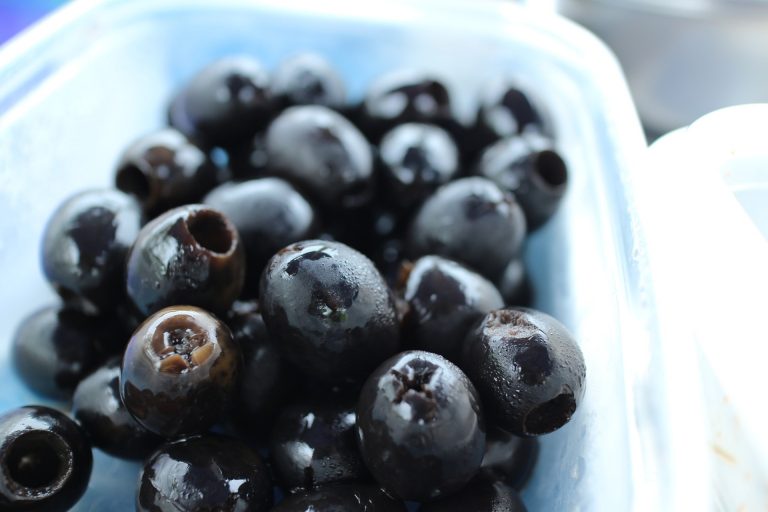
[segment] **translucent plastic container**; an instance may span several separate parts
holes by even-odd
[[[664,339],[665,381],[673,414],[670,423],[676,427],[668,439],[678,450],[676,472],[684,475],[688,491],[706,499],[712,511],[760,511],[768,509],[768,415],[762,378],[768,358],[768,332],[764,326],[768,315],[768,139],[768,103],[727,108],[707,115],[685,128],[670,133],[652,144],[644,170],[632,178],[636,209],[644,229],[650,276],[657,298],[659,336]]]
[[[552,222],[530,239],[526,253],[537,292],[537,307],[561,319],[579,339],[588,367],[586,399],[569,425],[542,440],[541,460],[523,497],[532,511],[595,511],[664,510],[672,487],[665,486],[666,454],[662,447],[666,429],[655,382],[649,376],[648,304],[638,287],[637,245],[622,180],[646,150],[643,135],[621,72],[612,55],[591,34],[558,17],[530,13],[509,2],[391,1],[384,2],[207,0],[138,0],[129,2],[75,2],[0,50],[0,272],[2,276],[0,338],[0,409],[42,401],[19,382],[9,364],[9,345],[16,325],[24,315],[56,299],[40,273],[38,247],[44,222],[61,199],[82,188],[111,185],[117,154],[132,139],[163,124],[165,107],[172,91],[210,60],[234,53],[252,54],[271,67],[284,57],[309,49],[329,57],[343,72],[353,99],[359,99],[370,80],[382,72],[407,65],[432,71],[450,83],[461,116],[468,120],[478,86],[501,73],[510,74],[531,89],[549,114],[573,178],[564,205]],[[91,485],[77,511],[132,510],[138,467],[97,453]]]

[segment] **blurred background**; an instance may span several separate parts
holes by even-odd
[[[518,0],[531,8],[553,12],[558,11],[587,27],[604,40],[616,53],[626,74],[634,99],[650,140],[667,132],[688,124],[708,112],[727,106],[746,103],[768,102],[768,0]],[[47,13],[64,4],[68,0],[0,0],[0,44]]]

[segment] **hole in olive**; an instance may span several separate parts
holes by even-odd
[[[228,253],[234,242],[234,236],[225,219],[219,213],[209,210],[205,210],[194,213],[188,220],[187,223],[190,234],[200,246],[215,253]]]
[[[61,477],[64,461],[61,454],[68,452],[64,442],[55,435],[45,432],[34,431],[22,435],[12,442],[4,461],[10,477],[21,486],[29,488],[39,488],[53,485]]]
[[[127,165],[119,169],[116,178],[116,185],[119,190],[133,195],[143,202],[149,197],[151,188],[147,177],[136,165]]]
[[[556,152],[549,150],[545,150],[537,154],[535,158],[534,167],[535,171],[548,186],[555,188],[562,186],[567,182],[567,171],[565,163],[562,159]]]
[[[399,381],[400,387],[395,398],[395,403],[400,403],[409,391],[414,391],[423,395],[428,398],[433,398],[433,392],[431,386],[433,378],[437,370],[437,366],[428,361],[416,359],[409,363],[403,371],[391,370],[391,374]]]
[[[569,390],[560,394],[554,398],[532,409],[525,418],[524,424],[525,432],[534,435],[546,434],[559,428],[569,421],[576,408],[576,401],[571,391]]]

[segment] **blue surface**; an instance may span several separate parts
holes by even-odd
[[[0,44],[1,44],[29,25],[38,20],[58,7],[67,3],[67,0],[0,0]]]

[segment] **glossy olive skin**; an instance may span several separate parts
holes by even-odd
[[[169,124],[183,133],[203,147],[232,147],[245,142],[268,123],[274,109],[274,105],[269,88],[269,78],[266,70],[257,60],[243,56],[223,58],[207,66],[194,76],[172,101],[169,111]]]
[[[406,508],[403,503],[388,496],[377,487],[372,485],[344,484],[321,488],[309,494],[298,494],[289,497],[272,510],[275,512],[406,512]]]
[[[566,165],[549,140],[541,137],[529,136],[503,139],[483,151],[476,173],[495,182],[503,189],[514,194],[525,213],[529,229],[534,230],[546,222],[557,210],[567,189],[568,173]]]
[[[401,280],[401,268],[405,259],[405,243],[403,239],[399,237],[394,237],[383,240],[373,251],[372,257],[376,265],[379,269],[386,281],[391,287],[396,288]]]
[[[270,173],[295,184],[310,198],[331,209],[349,209],[363,206],[370,200],[373,184],[373,159],[370,145],[362,134],[347,119],[326,107],[313,105],[290,107],[282,112],[270,125],[266,134],[266,147]]]
[[[123,295],[119,292],[124,275],[124,260],[142,225],[142,214],[138,203],[129,196],[118,191],[107,189],[97,189],[82,192],[70,197],[53,213],[46,226],[43,236],[41,256],[43,270],[47,279],[57,291],[70,305],[91,313],[108,311],[120,301]]]
[[[265,465],[257,453],[236,439],[215,435],[204,435],[171,442],[158,449],[146,462],[139,478],[136,505],[137,512],[176,512],[183,510],[229,512],[267,512],[272,505],[272,483]]]
[[[269,162],[266,147],[266,135],[264,131],[260,131],[246,143],[240,145],[227,151],[228,159],[228,168],[234,180],[243,181],[263,177],[267,175]]]
[[[458,361],[463,340],[473,323],[492,310],[498,309],[504,306],[504,302],[498,291],[492,283],[480,275],[453,261],[437,256],[424,256],[415,262],[408,275],[403,295],[409,306],[404,321],[404,336],[410,346],[439,354],[454,362]]]
[[[526,224],[523,212],[513,196],[503,191],[494,183],[484,178],[472,177],[457,180],[442,186],[423,204],[412,222],[408,240],[409,253],[414,257],[430,254],[440,255],[463,263],[493,281],[500,277],[509,261],[519,254],[526,235]]]
[[[383,360],[396,352],[399,345],[399,327],[393,298],[383,279],[370,260],[360,253],[342,243],[319,240],[311,240],[293,244],[281,250],[269,262],[262,276],[259,299],[264,320],[271,334],[276,338],[285,357],[310,376],[333,381],[348,380],[361,380]]]
[[[256,301],[237,301],[227,315],[226,322],[232,332],[234,341],[240,346],[244,361],[240,387],[233,410],[238,420],[247,425],[259,429],[268,429],[279,405],[288,400],[297,386],[295,376],[280,354],[277,344],[267,330]]]
[[[460,369],[439,355],[421,351],[408,351],[399,354],[382,363],[367,380],[360,395],[357,411],[358,427],[358,441],[364,460],[377,482],[394,495],[406,500],[427,501],[458,491],[474,476],[480,467],[485,448],[485,426],[479,398],[473,385]]]
[[[539,448],[539,442],[537,438],[515,436],[497,427],[488,429],[486,441],[486,450],[478,476],[492,482],[500,480],[518,490],[522,489],[530,478],[538,458]]]
[[[316,54],[304,53],[282,61],[273,74],[271,84],[271,91],[278,104],[283,108],[294,105],[306,105],[311,104],[322,105],[332,108],[340,108],[344,106],[346,99],[346,92],[343,79],[327,60]]]
[[[417,206],[439,187],[455,177],[459,169],[459,157],[458,150],[450,135],[444,130],[436,126],[416,123],[408,123],[397,126],[385,134],[379,145],[379,165],[382,183],[390,205],[400,211],[408,211]]]
[[[273,427],[270,443],[270,457],[280,485],[291,493],[301,490],[310,491],[321,486],[336,482],[353,481],[359,482],[371,479],[358,450],[355,434],[356,419],[354,402],[344,403],[326,400],[316,400],[286,407],[282,410]]]
[[[0,414],[0,509],[6,511],[62,512],[68,510],[77,502],[85,491],[90,477],[92,465],[92,452],[88,441],[78,425],[61,412],[42,406],[26,406]]]
[[[549,315],[527,308],[507,308],[489,313],[478,326],[467,334],[463,347],[462,366],[477,387],[489,414],[501,428],[520,436],[537,436],[557,430],[569,421],[583,398],[586,370],[583,356],[576,342],[563,325]]]
[[[268,260],[280,249],[291,243],[312,238],[317,235],[319,221],[312,206],[288,182],[275,178],[263,178],[237,183],[229,183],[219,186],[205,197],[204,203],[226,215],[236,228],[242,240],[246,256],[246,291],[250,295],[258,294],[258,282],[262,271]]]
[[[103,361],[108,354],[106,336],[109,332],[100,319],[73,310],[63,309],[57,306],[49,306],[30,315],[21,322],[15,334],[12,347],[12,356],[15,370],[24,382],[36,392],[55,399],[69,399],[79,382]]]
[[[516,258],[509,262],[501,278],[498,282],[498,288],[507,305],[529,307],[533,302],[533,295],[534,291],[524,261],[520,258]]]
[[[323,212],[323,231],[325,236],[350,246],[364,253],[376,263],[377,252],[382,244],[388,239],[401,236],[407,223],[403,216],[389,209],[387,203],[377,200],[366,207],[352,212]]]
[[[486,130],[493,139],[508,137],[530,131],[541,132],[548,131],[540,113],[527,94],[520,87],[508,78],[500,78],[489,82],[481,94],[476,123],[476,128],[480,130]]]
[[[484,512],[528,512],[526,508],[515,489],[499,480],[495,482],[479,479],[473,481],[463,489],[455,494],[437,501],[423,505],[419,512],[467,512],[471,511]]]
[[[114,456],[131,459],[143,459],[158,447],[162,440],[142,427],[129,413],[121,399],[119,383],[121,368],[119,359],[113,359],[81,381],[74,393],[72,405],[72,414],[87,434],[93,445]]]
[[[412,122],[437,124],[452,132],[456,123],[453,118],[452,105],[449,91],[443,82],[436,77],[413,70],[404,69],[391,72],[379,77],[370,85],[362,106],[361,122],[365,132],[372,141],[378,142],[382,135],[397,125]]]
[[[244,283],[245,273],[245,256],[242,242],[234,225],[222,213],[203,205],[188,205],[171,210],[153,220],[142,229],[128,255],[126,276],[128,295],[139,312],[148,315],[164,307],[179,304],[188,304],[219,312],[225,312],[239,295]]]
[[[205,153],[176,129],[166,128],[140,137],[128,146],[119,159],[115,177],[115,184],[117,188],[135,197],[141,204],[145,212],[152,216],[174,207],[197,202],[211,189],[216,186],[219,180],[219,170]]]
[[[228,327],[208,312],[191,306],[177,306],[164,309],[152,315],[138,328],[129,342],[123,357],[120,381],[120,396],[132,416],[145,428],[163,437],[172,438],[205,432],[216,422],[220,420],[235,398],[243,365],[242,355]]]

